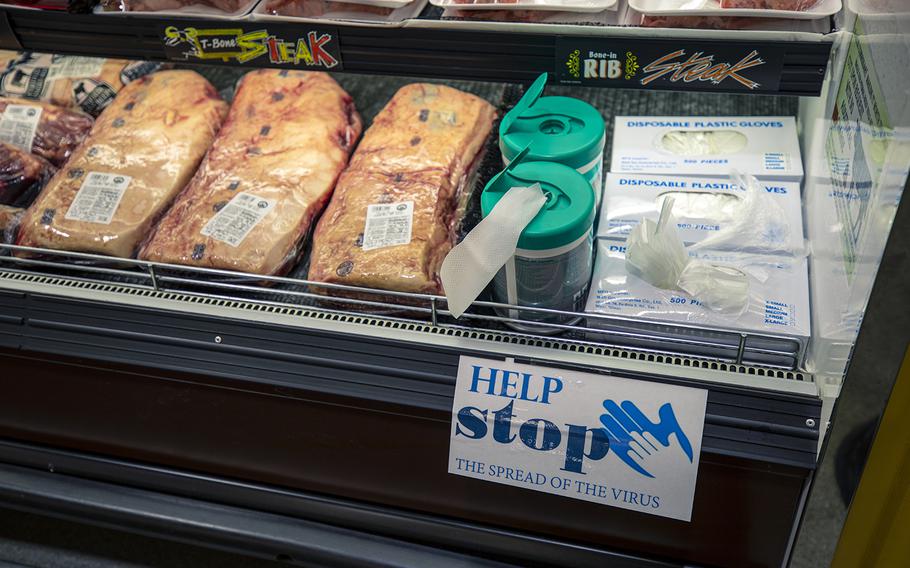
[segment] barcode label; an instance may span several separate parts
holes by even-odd
[[[0,118],[0,141],[19,147],[26,151],[31,151],[37,127],[41,117],[43,109],[39,106],[15,104],[8,104]]]
[[[398,203],[369,205],[365,224],[362,249],[366,251],[410,243],[412,230],[414,205],[412,201]]]
[[[104,224],[110,224],[117,209],[131,181],[132,177],[118,174],[97,172],[89,172],[65,215],[65,219]]]
[[[233,247],[239,246],[252,230],[276,205],[276,201],[241,192],[236,195],[213,217],[206,224],[201,231],[202,235],[225,243]]]
[[[48,73],[48,80],[71,78],[88,78],[100,76],[105,60],[101,58],[74,56],[65,56],[53,62]]]

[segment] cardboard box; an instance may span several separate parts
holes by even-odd
[[[805,257],[780,257],[728,252],[711,252],[689,253],[693,257],[712,263],[733,267],[750,275],[750,300],[746,311],[738,316],[723,315],[706,308],[696,299],[681,291],[660,289],[626,272],[624,242],[598,238],[597,258],[586,308],[588,314],[618,317],[620,322],[615,323],[607,319],[589,318],[587,327],[626,332],[642,331],[651,338],[639,342],[633,337],[625,338],[626,343],[634,347],[658,347],[655,337],[664,338],[670,349],[679,348],[679,339],[693,343],[678,351],[709,357],[735,356],[739,347],[739,335],[745,334],[743,361],[792,368],[801,365],[810,334],[810,315],[807,265]]]
[[[611,172],[663,175],[672,174],[727,177],[733,169],[752,174],[762,179],[800,181],[804,174],[794,117],[630,117],[616,116],[613,136]]]
[[[727,178],[710,178],[609,173],[606,179],[604,195],[597,231],[597,237],[625,240],[632,229],[644,219],[658,220],[663,199],[672,195],[675,199],[673,213],[682,240],[688,246],[719,235],[723,242],[711,248],[768,254],[791,254],[804,248],[804,236],[801,197],[799,182],[761,181],[760,188],[763,193],[757,206],[761,211],[747,211],[743,204],[747,190]]]

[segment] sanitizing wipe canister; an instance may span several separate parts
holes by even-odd
[[[594,190],[596,203],[599,204],[603,177],[603,155],[606,138],[605,133],[605,122],[599,111],[588,103],[575,98],[555,96],[541,97],[548,76],[544,72],[531,86],[519,102],[502,120],[500,126],[500,149],[506,166],[525,148],[530,148],[525,162],[542,161],[557,162],[572,168],[584,176]]]
[[[481,208],[485,218],[490,215],[496,205],[511,188],[538,184],[547,199],[537,214],[521,233],[514,254],[497,273],[493,280],[495,301],[513,305],[576,312],[583,309],[591,277],[593,264],[593,223],[595,215],[595,199],[588,181],[574,169],[554,162],[524,161],[520,156],[505,170],[491,180],[482,193]],[[502,310],[503,314],[513,318],[539,322],[570,323],[572,318],[554,314],[512,309]],[[512,323],[513,327],[521,329],[523,326]]]

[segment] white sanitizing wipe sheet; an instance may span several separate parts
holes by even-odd
[[[728,178],[701,178],[681,176],[663,176],[609,173],[607,177],[597,233],[598,237],[624,240],[635,226],[645,219],[657,220],[664,200],[670,197],[674,199],[673,213],[681,239],[688,246],[713,238],[716,244],[711,248],[759,253],[790,254],[801,251],[804,247],[804,236],[800,187],[799,182],[759,181],[756,187],[761,194],[760,208],[769,214],[756,215],[746,200],[746,188]]]
[[[795,117],[630,117],[616,116],[613,137],[611,171],[619,173],[662,174],[676,174],[706,176],[725,176],[733,169],[765,179],[799,181],[804,177]]]
[[[741,331],[792,338],[804,347],[810,333],[809,291],[806,258],[760,255],[731,252],[689,251],[690,256],[706,262],[747,273],[749,283],[749,303],[743,314],[728,316],[711,310],[684,292],[658,288],[628,273],[625,258],[625,242],[598,238],[596,263],[586,308],[587,313],[619,316],[665,323],[695,324],[723,330]],[[596,318],[592,318],[588,327],[601,327]]]

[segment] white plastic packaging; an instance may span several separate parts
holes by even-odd
[[[800,185],[794,182],[768,181],[762,182],[750,175],[741,179],[721,178],[701,178],[682,176],[663,176],[609,173],[607,177],[597,236],[603,238],[625,239],[643,219],[657,220],[662,203],[668,198],[674,198],[673,212],[683,244],[693,245],[708,241],[701,247],[765,254],[798,254],[804,249],[804,239]]]
[[[756,176],[764,180],[801,181],[803,170],[795,119],[791,117],[631,117],[616,116],[615,121],[614,142],[611,163],[611,172],[665,175],[672,174],[710,176],[726,176],[733,169]]]
[[[648,16],[707,17],[767,18],[801,20],[819,19],[826,18],[838,13],[842,7],[842,0],[629,0],[629,6],[634,10]]]
[[[704,290],[694,286],[693,282],[707,282],[701,275],[695,274],[693,280],[685,284],[692,292],[661,288],[629,273],[624,242],[598,238],[598,253],[586,308],[586,313],[631,318],[638,321],[614,324],[597,318],[589,318],[588,327],[610,329],[619,327],[645,329],[673,338],[716,338],[716,329],[756,335],[746,339],[744,346],[752,355],[743,358],[752,362],[797,367],[800,362],[810,335],[810,312],[806,257],[763,256],[744,253],[709,251],[687,251],[691,258],[728,271],[730,275],[745,274],[748,279],[747,304],[739,315],[711,309],[694,296],[703,294]],[[694,346],[690,351],[712,357],[711,346]],[[713,329],[672,328],[673,324],[704,326]],[[738,349],[735,341],[728,352],[735,356]],[[781,355],[767,354],[761,350],[773,350]],[[729,284],[738,285],[739,277],[735,277]],[[634,345],[635,340],[631,338],[627,342]]]

